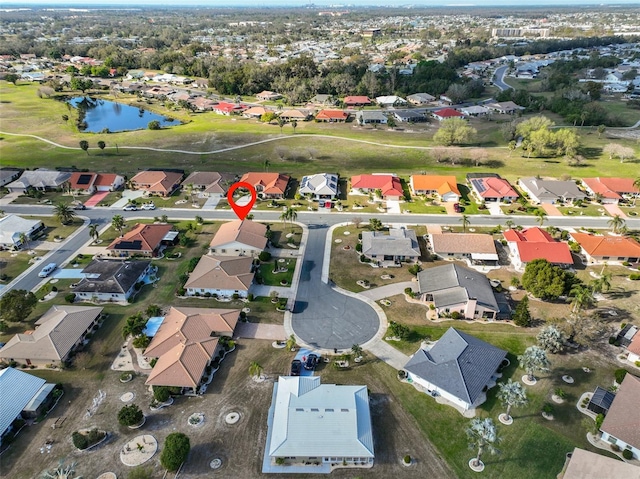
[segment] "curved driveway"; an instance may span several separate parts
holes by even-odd
[[[297,336],[310,346],[321,349],[350,349],[353,344],[363,344],[373,338],[378,331],[380,324],[379,316],[370,305],[356,298],[344,295],[332,289],[330,285],[322,282],[321,275],[328,225],[310,224],[305,254],[292,317],[292,328]]]

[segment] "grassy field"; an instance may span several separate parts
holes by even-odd
[[[481,146],[490,147],[490,166],[453,165],[435,162],[424,148],[432,146],[431,138],[438,125],[432,124],[410,130],[367,129],[350,125],[324,124],[309,122],[299,124],[294,137],[279,138],[293,132],[285,129],[282,136],[277,126],[260,124],[252,121],[221,116],[212,113],[185,115],[190,122],[170,129],[157,131],[146,130],[108,134],[80,133],[60,118],[69,112],[63,103],[52,99],[41,99],[36,96],[36,87],[27,84],[16,87],[0,81],[0,94],[4,98],[0,108],[3,119],[3,130],[11,132],[29,132],[77,149],[80,139],[87,139],[93,149],[99,139],[105,141],[108,147],[102,152],[92,149],[89,155],[82,151],[59,148],[31,138],[0,135],[0,154],[7,166],[39,167],[72,166],[107,172],[116,172],[130,176],[149,166],[183,168],[188,171],[208,169],[233,173],[263,170],[265,158],[271,162],[270,171],[278,171],[298,177],[315,172],[334,171],[346,176],[367,171],[392,171],[403,176],[417,173],[454,174],[462,183],[467,172],[491,171],[499,173],[509,179],[539,174],[557,177],[568,173],[574,176],[604,176],[612,171],[621,176],[634,176],[639,165],[631,161],[621,164],[602,155],[602,147],[611,141],[589,130],[582,134],[584,165],[570,168],[562,159],[523,159],[518,152],[509,153],[499,130],[499,122],[473,119],[471,123],[478,130]],[[262,140],[276,140],[271,142],[218,153],[206,153]],[[140,146],[191,151],[196,154],[123,148]],[[614,140],[618,143],[640,149],[632,140]],[[339,138],[323,138],[318,135],[331,135]],[[361,141],[390,145],[369,144]]]
[[[275,258],[274,260],[260,264],[258,275],[264,285],[277,286],[290,286],[291,284],[295,268],[296,260],[294,259],[287,259],[282,262]],[[281,268],[286,268],[285,272],[275,271],[276,267]],[[287,282],[283,285],[281,281]]]

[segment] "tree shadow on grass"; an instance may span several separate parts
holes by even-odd
[[[603,150],[603,148],[599,147],[583,147],[581,148],[580,149],[580,154],[586,158],[587,159],[595,159],[599,158],[602,154]]]

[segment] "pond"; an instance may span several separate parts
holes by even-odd
[[[81,122],[79,127],[81,131],[98,133],[107,130],[111,132],[117,132],[144,129],[148,128],[149,122],[156,120],[162,127],[178,125],[180,122],[174,119],[168,118],[141,108],[131,106],[107,100],[84,97],[75,97],[68,101],[74,107],[80,110],[80,118]]]

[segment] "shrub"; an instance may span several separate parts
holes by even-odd
[[[630,266],[630,263],[628,261],[624,261],[622,264],[624,266]]]
[[[239,294],[237,293],[235,293],[232,295],[232,299],[235,300],[239,299]]]
[[[358,240],[362,240],[362,233],[359,233],[358,236]]]
[[[249,301],[253,301],[254,297],[253,293],[249,293],[247,297],[248,302]]]
[[[363,248],[361,243],[357,243],[355,248],[358,253],[361,253]]]
[[[454,319],[460,319],[461,317],[461,316],[460,312],[456,311],[452,311],[454,312],[451,312],[451,318]]]
[[[141,335],[134,338],[132,342],[134,348],[140,348],[142,349],[147,347],[151,341],[149,337],[145,335]]]
[[[403,460],[405,464],[409,464],[411,463],[411,459],[410,455],[405,455],[403,459]]]
[[[72,440],[74,445],[77,449],[82,450],[86,449],[89,445],[89,444],[88,440],[86,436],[76,431],[77,432],[73,432],[72,436]]]
[[[275,461],[276,464],[279,465],[284,465],[285,461],[285,458],[281,457],[277,457]]]
[[[51,289],[52,292],[57,292],[58,290],[56,286],[52,286]]]
[[[614,336],[610,336],[608,340],[608,343],[612,345],[616,342],[616,337]]]
[[[640,361],[635,361],[635,366],[640,367]]]
[[[611,444],[610,449],[611,447],[611,450],[615,452],[619,452],[620,451],[620,447],[616,444]]]
[[[176,471],[180,466],[186,460],[190,450],[190,442],[188,437],[182,433],[171,433],[166,438],[160,458],[161,465],[169,471]]]
[[[388,329],[392,336],[394,336],[404,340],[408,338],[411,332],[411,330],[407,327],[394,321],[390,321]]]
[[[633,452],[629,449],[624,449],[622,453],[623,458],[627,460],[631,460],[633,457]]]
[[[259,260],[263,262],[269,261],[271,258],[271,253],[270,253],[266,251],[262,251],[259,255]]]
[[[429,309],[433,311],[434,310],[436,309],[434,304],[432,303],[429,304]]]
[[[414,295],[412,288],[408,287],[404,289],[404,293],[408,296],[411,297],[415,296]]]
[[[629,279],[632,280],[640,280],[640,274],[638,273],[633,273],[629,275]]]
[[[595,426],[597,431],[599,431],[605,418],[604,414],[600,413],[596,416],[595,421]]]
[[[545,403],[542,409],[543,412],[548,415],[553,414],[554,410],[554,409],[553,405],[549,403]]]
[[[118,420],[121,425],[126,426],[134,426],[140,424],[143,420],[144,416],[140,408],[134,404],[124,406],[118,413]]]
[[[210,298],[211,297],[211,293],[209,292],[205,292],[204,295],[206,298]]]
[[[409,273],[413,275],[417,275],[422,269],[420,265],[416,264],[414,264],[408,268]]]
[[[73,303],[75,299],[75,293],[67,293],[64,298],[67,303]]]
[[[624,378],[628,372],[626,369],[620,368],[621,369],[616,369],[614,373],[615,381],[619,384],[623,383]]]
[[[247,316],[245,312],[243,311],[241,311],[239,315],[240,320],[244,321],[245,319],[246,321],[246,316]]]
[[[164,386],[153,386],[153,393],[154,399],[155,399],[160,402],[166,402],[170,397],[170,392],[168,387]]]
[[[186,289],[184,288],[179,288],[177,291],[178,296],[184,296],[186,293]]]

